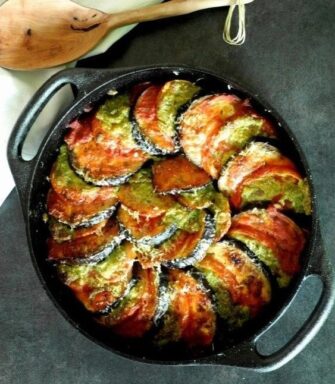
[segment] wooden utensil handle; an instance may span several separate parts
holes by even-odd
[[[237,3],[237,0],[174,0],[168,2],[138,9],[111,14],[106,21],[108,26],[115,28],[135,23],[155,20],[182,15],[205,9],[227,6],[229,6]],[[242,3],[246,4],[251,2],[254,0],[243,0]]]

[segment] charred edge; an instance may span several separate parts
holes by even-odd
[[[205,219],[205,229],[202,237],[198,243],[196,247],[190,255],[185,258],[181,260],[176,259],[162,264],[168,268],[185,268],[196,263],[200,261],[204,258],[209,247],[212,243],[215,236],[215,223],[213,215],[207,212]]]
[[[239,249],[247,255],[249,259],[260,268],[265,275],[266,277],[269,281],[273,292],[276,292],[279,288],[277,280],[271,271],[271,270],[263,261],[258,258],[256,254],[252,251],[251,251],[249,247],[241,241],[235,239],[229,238],[230,239],[225,239],[219,242],[220,243],[225,242]]]
[[[216,313],[217,307],[217,300],[215,292],[209,284],[206,278],[201,271],[200,271],[193,266],[191,266],[187,268],[187,270],[190,274],[198,283],[203,292],[205,292],[209,298],[213,307]]]
[[[75,26],[71,24],[70,27],[72,30],[77,31],[84,32],[88,32],[97,28],[101,25],[101,23],[97,23],[95,24],[94,24],[90,26],[83,28],[75,27]],[[73,18],[76,20],[78,19]]]

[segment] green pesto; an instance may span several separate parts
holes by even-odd
[[[177,314],[173,310],[169,309],[167,313],[166,313],[164,317],[163,324],[160,329],[159,332],[155,335],[154,340],[155,344],[159,346],[163,346],[169,343],[174,343],[179,341],[181,337],[181,331],[179,327],[179,319]]]
[[[248,115],[246,116],[238,117],[224,126],[223,130],[227,132],[228,138],[228,142],[234,146],[241,148],[245,146],[250,140],[253,136],[264,134],[263,129],[264,120],[262,119]]]
[[[53,169],[55,182],[61,187],[65,189],[66,188],[76,188],[80,189],[83,193],[88,192],[95,192],[100,188],[89,185],[85,182],[74,172],[69,163],[68,154],[68,150],[66,145],[62,145],[58,156]]]
[[[49,229],[52,235],[52,238],[56,240],[57,242],[61,242],[69,240],[71,240],[74,234],[74,229],[69,226],[58,221],[51,217],[50,216],[49,223]]]
[[[185,192],[181,192],[180,195],[186,203],[186,205],[188,201],[190,206],[195,207],[199,209],[208,208],[212,203],[213,197],[215,194],[215,190],[213,185],[209,183],[209,185],[203,188],[197,189],[195,191]]]
[[[174,224],[178,229],[184,230],[188,232],[197,232],[202,228],[203,224],[204,215],[202,211],[198,210],[190,210],[178,204],[174,205],[176,206],[167,211],[165,216],[162,222],[167,226]]]
[[[217,151],[216,155],[220,162],[220,164],[225,165],[228,160],[239,150],[243,148],[254,136],[260,135],[264,135],[263,129],[263,119],[247,115],[245,116],[239,117],[229,122],[222,127],[220,132],[219,137],[232,147],[232,150],[227,150],[223,152]]]
[[[124,297],[120,301],[117,306],[110,311],[108,315],[108,318],[113,320],[116,321],[121,317],[122,317],[123,312],[130,308],[135,302],[139,300],[142,294],[143,290],[144,282],[140,280],[139,279]]]
[[[213,196],[212,203],[212,204],[209,208],[210,212],[212,212],[214,216],[215,225],[216,231],[215,236],[218,237],[222,237],[222,227],[227,228],[227,225],[228,219],[230,223],[230,207],[229,203],[228,198],[221,193],[215,192]]]
[[[284,287],[288,286],[291,279],[285,272],[283,272],[280,266],[279,261],[273,251],[256,240],[251,239],[243,235],[235,234],[231,237],[242,242],[262,261],[271,271],[274,276],[275,276],[279,286]]]
[[[160,100],[157,109],[157,115],[159,122],[160,128],[171,137],[175,136],[175,121],[179,108],[181,107],[194,97],[195,94],[199,92],[200,88],[194,84],[188,81],[182,80],[174,80],[169,82],[163,87],[162,92],[160,96]]]
[[[155,208],[155,207],[165,209],[167,204],[165,198],[155,193],[154,188],[152,182],[152,175],[150,169],[143,169],[138,172],[129,180],[129,184],[130,188],[127,188],[127,198],[130,200],[136,201],[139,206],[143,206]]]
[[[250,319],[250,311],[247,306],[237,305],[233,303],[228,289],[224,286],[224,282],[219,278],[211,271],[207,269],[197,266],[198,269],[202,272],[215,295],[216,299],[216,306],[217,312],[220,317],[226,321],[230,329],[240,328],[244,323]]]
[[[302,213],[307,215],[311,215],[311,197],[308,183],[306,179],[297,181],[296,179],[290,176],[282,177],[278,178],[272,175],[269,175],[254,181],[248,185],[245,186],[241,195],[242,199],[243,205],[265,201],[270,201],[276,197],[281,196],[278,203],[285,207],[289,208],[298,213]]]
[[[127,275],[129,259],[124,246],[121,245],[114,250],[105,260],[97,264],[92,265],[88,264],[81,264],[71,265],[63,264],[58,267],[58,271],[61,275],[66,284],[71,284],[73,281],[80,285],[87,285],[94,288],[97,292],[101,289],[106,289],[111,292],[116,296],[123,293],[125,280],[127,279]],[[113,279],[113,284],[110,284],[110,279]]]
[[[108,98],[106,102],[98,109],[96,116],[103,124],[102,125],[103,129],[109,134],[116,137],[118,140],[122,140],[123,143],[127,143],[131,147],[136,146],[132,136],[132,127],[129,115],[130,115],[130,104],[129,97],[126,93],[121,95],[118,95]]]

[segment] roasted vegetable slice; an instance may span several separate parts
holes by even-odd
[[[177,231],[177,226],[172,223],[164,221],[165,214],[155,217],[144,216],[132,211],[122,205],[118,211],[118,219],[127,232],[127,234],[130,238],[130,240],[140,244],[150,245],[152,246],[160,244],[172,236]]]
[[[80,237],[73,235],[71,240],[59,242],[52,238],[48,239],[48,259],[53,261],[62,262],[80,262],[84,263],[91,262],[97,262],[105,258],[125,237],[124,233],[120,231],[118,223],[114,219],[110,219],[103,228],[99,231],[83,237]]]
[[[228,200],[225,196],[220,193],[216,192],[213,197],[212,204],[209,208],[209,211],[214,215],[215,229],[215,234],[214,241],[219,241],[228,231],[230,227],[231,223],[231,215],[230,206]]]
[[[252,109],[247,101],[243,101],[233,95],[220,94],[216,95],[210,95],[195,101],[184,114],[181,120],[180,126],[181,136],[181,144],[186,154],[192,162],[206,170],[213,178],[217,179],[223,166],[228,160],[232,156],[245,146],[250,139],[255,136],[274,136],[274,130],[270,123],[264,118],[260,116]]]
[[[129,99],[127,95],[118,95],[108,99],[99,109],[96,114],[91,120],[91,133],[88,140],[83,141],[81,140],[75,141],[72,137],[78,137],[82,129],[88,130],[87,124],[83,126],[79,124],[70,126],[70,130],[65,139],[71,151],[71,163],[76,172],[87,181],[99,186],[114,185],[118,185],[124,182],[148,160],[148,156],[137,146],[132,137],[132,130],[131,123],[129,119],[129,109],[130,111]],[[78,132],[73,133],[74,130]]]
[[[155,163],[152,168],[153,178],[153,183],[156,191],[160,193],[176,193],[182,191],[202,188],[211,182],[211,179],[206,172],[196,166],[183,156],[178,156],[178,157],[161,160]]]
[[[253,137],[258,136],[274,137],[275,136],[273,128],[267,120],[253,112],[248,109],[250,108],[243,107],[244,111],[239,110],[240,116],[235,116],[228,119],[216,134],[213,135],[206,143],[203,149],[203,157],[202,167],[213,177],[217,179],[219,176],[223,166],[227,163],[228,160],[242,149]]]
[[[66,241],[73,240],[88,236],[94,234],[102,233],[101,232],[106,225],[108,220],[104,220],[96,224],[86,227],[82,227],[75,229],[52,218],[49,219],[49,228],[52,238],[58,243]]]
[[[116,208],[116,204],[118,201],[117,190],[109,186],[110,193],[109,195],[99,196],[90,202],[76,202],[67,199],[63,196],[57,193],[51,188],[48,193],[47,202],[47,208],[48,214],[59,221],[72,227],[85,227],[97,224],[109,217],[113,214]]]
[[[160,130],[157,114],[157,107],[158,97],[162,86],[152,85],[143,91],[136,103],[134,110],[133,135],[135,141],[138,145],[141,148],[146,152],[152,155],[159,155],[164,153],[165,151],[158,148],[169,148],[171,145],[171,139],[164,131]]]
[[[160,92],[157,104],[157,116],[159,123],[159,129],[165,133],[170,139],[170,144],[162,148],[169,152],[174,152],[178,149],[178,145],[176,142],[175,120],[179,109],[188,102],[200,91],[200,87],[197,86],[189,81],[176,79],[165,83]]]
[[[226,321],[230,328],[236,328],[242,326],[245,322],[259,314],[266,304],[270,303],[271,297],[271,285],[261,266],[250,257],[247,251],[239,248],[234,244],[226,241],[212,245],[207,252],[206,257],[195,266],[203,273],[203,274],[215,294],[218,314]]]
[[[228,233],[229,237],[236,239],[242,242],[255,253],[258,258],[268,266],[276,278],[280,287],[284,287],[288,285],[292,277],[296,275],[300,269],[300,259],[305,243],[305,234],[292,220],[272,207],[265,209],[254,209],[243,212],[233,217],[232,225]]]
[[[212,343],[216,329],[216,317],[213,306],[208,294],[200,282],[193,277],[190,273],[178,270],[170,270],[168,277],[168,290],[170,297],[170,301],[167,313],[163,318],[162,326],[155,338],[156,343],[161,346],[171,343],[180,342],[191,348],[202,348],[209,347]]]
[[[146,267],[161,264],[171,267],[182,268],[195,263],[204,257],[208,248],[213,240],[215,233],[215,228],[212,216],[201,211],[196,211],[197,218],[193,218],[193,226],[192,231],[179,229],[173,236],[156,247],[151,247],[139,246],[139,261]]]
[[[255,142],[231,161],[223,172],[219,182],[219,188],[230,195],[230,200],[234,207],[238,209],[248,204],[254,204],[259,202],[270,201],[285,209],[291,209],[299,213],[311,214],[311,202],[310,193],[307,180],[304,180],[292,161],[285,157],[275,148],[265,143]]]
[[[64,145],[61,146],[59,154],[52,168],[50,176],[50,180],[53,190],[66,199],[76,204],[84,203],[85,204],[89,204],[98,199],[105,202],[110,196],[114,196],[115,192],[114,188],[101,188],[94,186],[88,184],[77,175],[70,166],[67,147]]]
[[[135,252],[130,243],[125,243],[118,247],[103,261],[97,264],[74,265],[62,264],[58,266],[58,271],[63,282],[70,287],[73,292],[76,296],[89,311],[105,313],[122,297],[126,294],[132,277],[132,269],[135,256]]]
[[[202,209],[206,208],[214,215],[215,229],[215,236],[214,241],[219,241],[227,232],[230,226],[231,220],[231,215],[229,202],[227,198],[221,193],[217,192],[214,188],[212,183],[204,188],[200,189],[190,192],[182,192],[177,195],[177,200],[183,205],[191,209]]]
[[[157,310],[159,299],[159,284],[160,280],[158,271],[155,269],[141,269],[137,275],[138,280],[128,293],[110,312],[107,316],[103,316],[98,319],[98,322],[106,326],[111,327],[114,332],[119,335],[125,337],[136,338],[143,337],[150,329],[154,323],[154,318]]]
[[[152,182],[152,177],[150,169],[142,169],[130,179],[128,183],[120,187],[119,198],[124,205],[131,210],[150,217],[155,217],[159,216],[175,205],[175,202],[173,198],[169,196],[161,196],[155,193]]]

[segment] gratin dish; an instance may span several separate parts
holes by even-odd
[[[266,372],[280,367],[299,353],[314,336],[327,318],[333,303],[335,291],[331,264],[326,257],[322,242],[317,214],[311,174],[304,155],[296,139],[281,117],[266,103],[233,82],[202,70],[176,66],[155,67],[115,70],[72,69],[60,72],[43,85],[26,107],[19,119],[10,138],[8,148],[8,159],[20,196],[32,260],[43,286],[64,317],[83,333],[97,343],[120,355],[140,361],[149,363],[178,365],[183,364],[211,364],[240,366]],[[45,201],[49,186],[47,178],[56,156],[56,151],[60,146],[69,123],[84,112],[88,105],[96,104],[109,90],[125,88],[135,84],[150,81],[159,81],[179,78],[201,83],[202,87],[213,92],[228,92],[249,100],[254,109],[273,122],[278,128],[283,149],[295,162],[308,180],[312,195],[312,216],[307,225],[310,231],[309,239],[301,260],[302,266],[301,271],[279,299],[268,309],[264,315],[241,332],[206,354],[193,358],[177,357],[173,354],[157,355],[151,350],[147,350],[140,345],[128,344],[109,334],[105,330],[98,326],[60,282],[54,270],[46,259],[46,241],[48,230],[41,217],[45,212]],[[260,355],[257,350],[257,342],[260,337],[287,309],[304,282],[310,275],[318,275],[323,282],[323,291],[314,311],[295,336],[280,350],[269,356]],[[43,108],[54,94],[65,84],[72,84],[76,98],[50,129],[33,160],[24,162],[21,155],[22,146],[25,138],[34,122]]]

